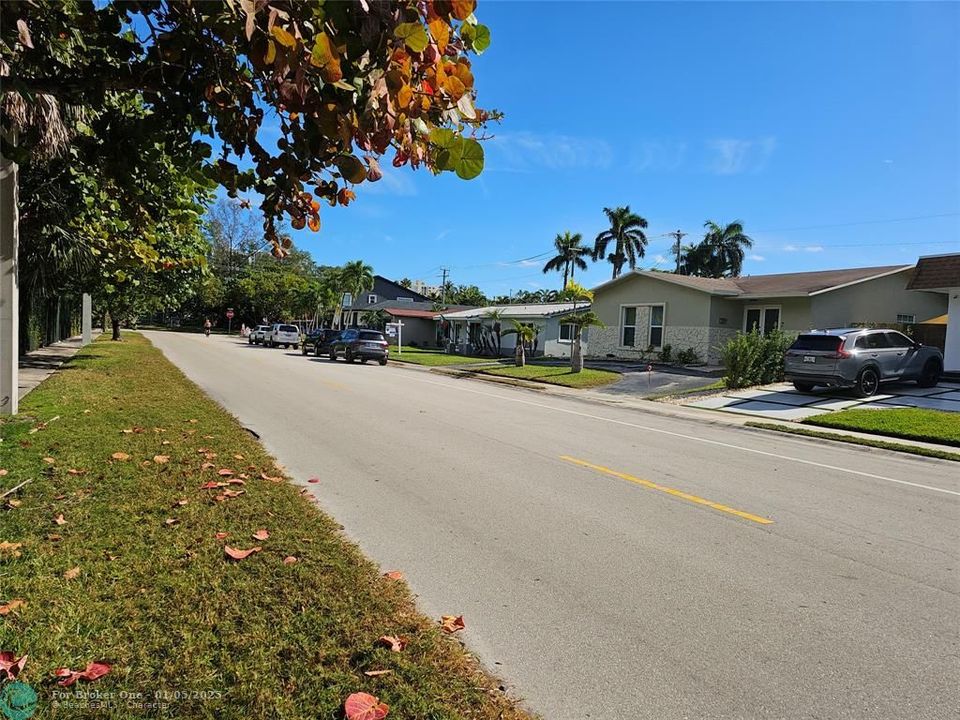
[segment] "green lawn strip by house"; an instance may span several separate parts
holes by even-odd
[[[750,421],[745,426],[756,428],[809,437],[831,440],[881,449],[892,450],[905,453],[960,462],[960,454],[935,449],[897,443],[881,440],[815,430],[799,426]]]
[[[442,351],[422,348],[416,348],[404,346],[399,354],[394,346],[390,348],[390,359],[396,361],[427,366],[438,366],[461,365],[496,362],[494,358],[473,357],[446,353]]]
[[[960,447],[960,414],[938,410],[915,408],[891,408],[889,409],[851,409],[820,415],[806,419],[803,423],[845,429],[942,444]]]
[[[125,342],[96,341],[24,400],[19,416],[2,424],[0,492],[31,478],[30,483],[0,503],[0,606],[18,598],[26,604],[0,618],[0,650],[30,655],[21,678],[40,694],[39,717],[315,718],[341,718],[344,699],[352,692],[369,692],[391,706],[391,718],[526,718],[497,688],[496,681],[481,672],[457,641],[439,632],[436,621],[419,614],[404,582],[390,580],[339,534],[339,527],[286,480],[261,445],[139,335],[125,334]],[[139,692],[148,700],[166,692],[170,708],[139,712],[120,703],[104,710],[51,709],[55,668],[83,669],[91,660],[111,663],[111,673],[91,684],[81,681],[73,688],[104,693]],[[409,643],[400,653],[376,643],[383,634],[402,637]],[[263,549],[238,562],[225,557],[224,545],[244,550],[259,546]],[[221,468],[246,483],[201,490],[206,481],[225,481]],[[323,482],[322,437],[318,437],[318,478]],[[389,670],[389,674],[369,678],[364,671]],[[266,540],[251,537],[262,528],[270,533]],[[384,523],[402,523],[404,518],[384,518]],[[244,494],[224,499],[227,490]]]
[[[568,365],[559,366],[555,365],[529,364],[523,367],[510,366],[479,370],[483,374],[528,380],[574,388],[584,388],[601,386],[614,382],[620,378],[620,373],[604,370],[590,369],[586,368],[579,373],[572,373]]]

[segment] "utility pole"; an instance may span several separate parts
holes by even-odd
[[[666,234],[675,238],[676,274],[680,274],[681,241],[682,238],[687,234],[679,230]]]
[[[446,306],[446,284],[449,271],[447,267],[441,267],[442,274],[441,293],[442,298],[441,301],[441,305]]]

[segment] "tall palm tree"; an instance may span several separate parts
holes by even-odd
[[[366,264],[361,259],[345,263],[338,273],[341,293],[350,292],[353,303],[365,291],[371,289],[374,284],[373,270],[371,266]]]
[[[582,372],[584,365],[582,347],[582,333],[585,328],[594,327],[606,327],[597,315],[589,308],[594,298],[594,293],[576,282],[571,282],[569,287],[561,294],[561,300],[574,303],[574,312],[570,315],[564,317],[561,322],[572,325],[573,329],[573,334],[571,350],[571,373],[577,373]],[[585,307],[578,311],[577,304],[583,302]]]
[[[750,249],[753,245],[752,239],[745,234],[742,222],[737,220],[722,227],[714,221],[709,220],[704,223],[706,230],[704,242],[712,247],[716,264],[714,277],[729,276],[736,277],[740,275],[745,255],[744,249]]]
[[[574,278],[575,269],[587,270],[587,265],[584,258],[592,255],[591,249],[581,245],[582,237],[580,233],[572,234],[568,230],[562,234],[558,234],[554,240],[554,244],[557,254],[548,261],[543,268],[544,273],[563,270],[563,289],[567,288],[568,280]]]
[[[614,209],[603,208],[611,227],[597,235],[592,255],[593,260],[607,259],[613,266],[612,278],[616,278],[621,274],[624,264],[629,264],[630,269],[635,269],[638,260],[644,256],[648,241],[642,230],[648,226],[646,219],[631,211],[628,205]],[[608,244],[614,243],[614,251],[607,255]]]

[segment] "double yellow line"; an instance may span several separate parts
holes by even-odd
[[[689,493],[665,486],[602,466],[565,455],[560,457],[561,460],[593,470],[603,474],[625,480],[644,487],[662,492],[696,504],[706,506],[718,511],[734,515],[764,525],[773,524],[772,520],[705,499]]]

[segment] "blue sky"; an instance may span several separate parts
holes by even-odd
[[[696,240],[705,220],[741,220],[756,243],[744,273],[764,273],[913,262],[918,255],[960,251],[960,5],[952,3],[690,3],[514,2],[480,0],[477,15],[492,30],[493,46],[474,63],[480,107],[501,109],[506,117],[486,146],[486,170],[474,181],[390,167],[382,182],[356,187],[358,200],[348,208],[326,209],[321,233],[297,232],[295,242],[325,265],[362,258],[383,275],[438,282],[440,265],[449,267],[453,282],[478,285],[492,296],[517,289],[559,288],[560,277],[541,273],[542,261],[512,262],[548,251],[558,231],[580,232],[589,243],[604,226],[602,208],[626,203],[648,220],[651,241],[643,266],[671,267],[670,242],[661,234],[679,228]],[[610,277],[609,263],[596,263],[582,277],[592,286]]]

